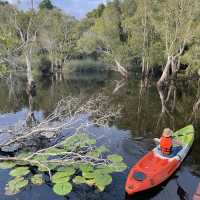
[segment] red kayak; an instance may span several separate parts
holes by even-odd
[[[169,156],[165,156],[161,154],[159,146],[158,146],[151,151],[146,154],[138,163],[132,167],[127,178],[125,186],[125,191],[130,195],[149,189],[156,186],[160,184],[170,177],[177,169],[183,161],[192,145],[194,138],[194,130],[192,125],[189,125],[182,129],[181,129],[173,134],[173,138],[180,141],[182,143],[182,147],[174,147],[171,155]]]

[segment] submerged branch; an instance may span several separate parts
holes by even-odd
[[[0,145],[0,148],[11,145],[17,143],[24,143],[24,141],[33,139],[41,137],[49,138],[50,139],[55,137],[62,133],[63,130],[74,130],[75,133],[82,129],[86,128],[90,126],[108,126],[109,122],[118,117],[119,117],[121,108],[109,105],[110,101],[108,97],[101,95],[96,95],[98,96],[93,96],[88,99],[90,100],[80,99],[82,98],[68,97],[63,99],[59,101],[55,109],[52,114],[51,114],[40,122],[31,127],[28,127],[25,122],[17,124],[14,126],[7,129],[1,130],[1,132],[10,133],[11,138],[5,143]]]

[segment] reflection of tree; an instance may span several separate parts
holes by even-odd
[[[11,100],[13,96],[13,99],[16,99],[15,84],[13,77],[13,76],[12,72],[10,72],[8,77],[7,78],[7,84],[9,85],[8,89],[9,87],[9,93],[8,97],[9,95],[9,100]]]
[[[116,91],[119,91],[126,83],[127,82],[123,79],[119,81],[118,80],[114,81],[116,82],[116,85],[112,93],[114,94],[118,92]]]
[[[34,98],[36,95],[36,88],[33,89],[31,93],[29,92],[27,93],[28,97],[29,106],[28,111],[26,118],[26,122],[28,126],[31,126],[35,124],[36,122],[37,124],[37,122],[36,118],[34,114],[34,110],[33,106]]]
[[[147,93],[149,82],[148,78],[144,78],[146,79],[141,79],[140,86],[139,94],[139,98],[137,112],[137,121],[139,126],[141,119],[140,121],[141,117],[141,115],[143,104],[141,103],[145,100],[143,99],[146,99],[146,96],[145,96]]]
[[[173,110],[174,111],[176,104],[176,85],[175,87],[174,82],[170,82],[172,83],[168,86],[170,87],[165,87],[165,88],[157,86],[157,90],[161,101],[161,106],[162,106],[160,115],[159,116],[156,127],[158,127],[164,118],[167,117],[168,120],[169,118],[172,123],[172,127],[174,128],[174,122],[175,120],[172,114]],[[166,96],[165,94],[166,91]]]

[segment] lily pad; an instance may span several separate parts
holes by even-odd
[[[96,170],[94,171],[97,172],[98,172],[102,174],[109,174],[113,172],[113,168],[108,165],[104,165],[102,166],[98,166]]]
[[[82,175],[84,178],[89,179],[94,178],[94,173],[92,172],[83,172]]]
[[[17,158],[23,159],[31,155],[32,155],[32,153],[27,151],[25,151],[23,152],[19,154],[18,154]]]
[[[80,166],[79,167],[82,172],[91,172],[95,169],[94,168],[91,164],[80,164]]]
[[[103,174],[97,173],[97,175],[96,173],[94,177],[96,185],[99,186],[106,186],[110,184],[111,184],[112,180],[112,177],[111,176],[107,174]]]
[[[17,177],[18,176],[22,176],[26,175],[30,173],[30,171],[28,167],[18,167],[16,168],[9,172],[11,173],[8,173],[12,176]]]
[[[34,156],[33,160],[42,161],[47,161],[49,156],[50,155],[37,155],[35,156]]]
[[[111,154],[113,155],[110,155],[106,158],[109,160],[113,162],[122,162],[123,161],[123,157],[119,155],[115,154]]]
[[[70,176],[74,174],[76,171],[73,167],[68,166],[66,167],[62,167],[58,168],[57,172],[58,171],[60,171],[65,172],[66,176]]]
[[[68,194],[72,191],[72,185],[68,182],[64,182],[66,183],[58,183],[53,186],[53,190],[55,193],[59,195],[64,196]]]
[[[106,186],[96,184],[96,185],[100,192],[103,192],[104,191]]]
[[[113,169],[113,171],[117,172],[121,172],[127,169],[127,165],[124,163],[120,162],[118,163],[114,163],[109,166]]]
[[[88,152],[87,155],[93,157],[98,158],[100,156],[100,152],[96,150],[95,150]]]
[[[64,172],[56,172],[52,177],[52,182],[55,183],[64,183],[69,181],[70,177],[69,178],[68,173]]]
[[[9,169],[14,167],[17,165],[13,162],[9,161],[3,161],[5,162],[1,162],[0,165],[0,169]]]
[[[31,179],[31,182],[36,185],[42,185],[44,181],[43,178],[42,174],[38,174],[34,175]]]
[[[54,163],[49,163],[48,166],[47,165],[48,168],[44,167],[45,166],[37,165],[38,166],[38,170],[42,172],[48,172],[48,170],[49,167],[50,170],[56,169],[55,168],[59,165]]]
[[[77,184],[81,184],[86,183],[86,181],[84,177],[81,176],[77,176],[73,179],[73,183]]]
[[[102,153],[109,152],[109,149],[105,146],[103,145],[97,148],[97,150],[98,152]]]
[[[28,180],[25,180],[24,177],[16,177],[16,178],[8,182],[6,187],[5,189],[5,193],[8,195],[13,195],[18,193],[18,191],[19,193],[21,189],[28,185]]]
[[[91,186],[95,185],[95,179],[88,179],[90,180],[86,180],[86,184],[90,186]]]
[[[96,144],[96,140],[94,139],[89,139],[85,142],[89,145],[95,145]]]

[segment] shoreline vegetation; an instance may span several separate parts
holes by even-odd
[[[199,16],[200,2],[197,0],[185,1],[187,0],[166,0],[161,2],[149,0],[126,0],[120,1],[118,0],[108,1],[106,5],[102,4],[95,9],[87,14],[85,18],[78,20],[66,14],[52,4],[50,0],[41,1],[38,8],[33,8],[27,11],[19,10],[13,5],[1,0],[0,3],[0,43],[1,47],[0,54],[0,73],[5,75],[6,71],[23,69],[26,70],[29,89],[31,89],[34,82],[34,75],[36,71],[43,74],[56,76],[64,71],[71,70],[77,61],[72,60],[85,60],[85,66],[79,66],[85,70],[97,60],[97,65],[91,68],[96,68],[101,71],[105,69],[117,71],[125,79],[129,78],[130,71],[138,70],[143,78],[148,78],[155,75],[158,79],[158,85],[162,87],[170,78],[175,79],[179,72],[188,76],[199,73],[199,45],[200,31]],[[102,63],[102,70],[99,64]]]

